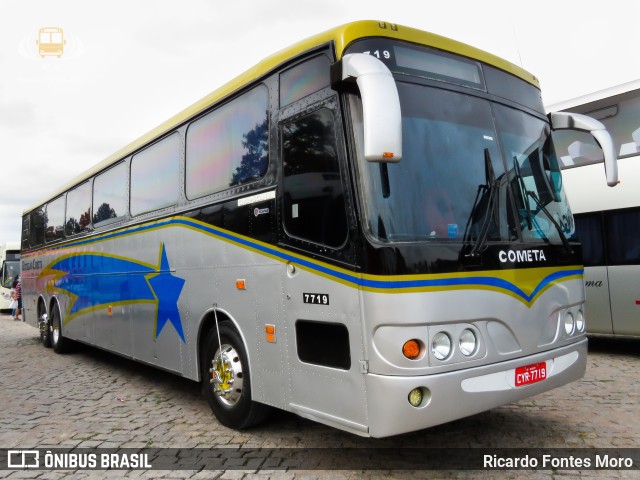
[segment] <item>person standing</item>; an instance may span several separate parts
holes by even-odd
[[[11,316],[13,320],[16,320],[16,314],[18,302],[17,301],[15,288],[17,284],[17,280],[14,280],[11,287],[10,292],[10,297],[11,301],[9,307],[11,310]]]
[[[17,283],[15,287],[16,300],[18,302],[16,315],[15,320],[21,320],[20,315],[21,315],[22,307],[21,281],[21,279],[19,275],[17,278]]]

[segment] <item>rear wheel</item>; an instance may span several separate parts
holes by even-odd
[[[39,324],[41,341],[43,345],[48,348],[52,347],[51,340],[51,326],[46,313],[45,313],[40,316]]]
[[[223,347],[219,346],[217,332],[215,326],[207,335],[203,349],[201,377],[204,395],[217,419],[224,425],[230,428],[241,429],[256,425],[265,419],[269,411],[269,406],[252,401],[251,392],[251,380],[248,359],[241,337],[233,327],[227,322],[219,323],[220,342]]]
[[[61,317],[58,305],[54,305],[51,310],[50,330],[51,345],[55,352],[59,354],[67,352],[71,341],[62,335],[62,324]]]

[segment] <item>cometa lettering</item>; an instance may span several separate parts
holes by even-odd
[[[498,255],[499,261],[503,263],[513,263],[534,262],[538,262],[547,261],[546,257],[543,250],[533,249],[528,250],[522,250],[518,251],[510,250],[507,251],[501,250]]]

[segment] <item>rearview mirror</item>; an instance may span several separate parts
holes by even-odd
[[[333,84],[351,79],[355,79],[361,94],[363,110],[364,138],[364,155],[366,160],[374,162],[399,162],[402,157],[402,123],[400,103],[396,84],[391,73],[384,63],[372,56],[360,53],[346,55],[338,62],[332,66]]]

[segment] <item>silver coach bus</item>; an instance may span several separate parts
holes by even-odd
[[[42,343],[62,353],[72,341],[92,345],[202,382],[204,393],[219,422],[235,429],[260,422],[272,406],[363,436],[382,437],[429,427],[555,388],[582,377],[586,363],[583,270],[571,212],[566,200],[550,134],[553,129],[578,128],[605,139],[602,124],[576,114],[545,116],[537,79],[522,69],[480,50],[436,35],[388,23],[367,21],[349,24],[307,39],[269,58],[26,210],[23,217],[22,261],[25,319],[41,329]],[[615,181],[614,164],[609,164],[609,181]]]

